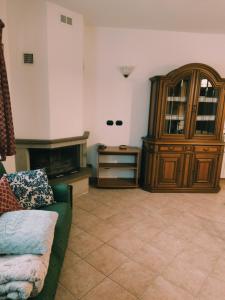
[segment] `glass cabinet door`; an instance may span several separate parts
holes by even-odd
[[[181,80],[174,86],[172,86],[168,87],[167,91],[166,102],[166,107],[164,121],[164,134],[168,134],[184,135],[187,108],[189,96],[191,78],[190,77],[186,77]]]
[[[201,77],[200,80],[200,87],[198,95],[198,101],[197,105],[192,108],[195,110],[197,109],[196,114],[196,116],[195,135],[214,135],[215,133],[216,118],[218,102],[219,102],[219,89],[214,87],[213,86],[211,82],[206,78]]]

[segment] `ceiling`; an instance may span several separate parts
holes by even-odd
[[[135,28],[180,31],[212,33],[225,33],[225,0],[51,0],[51,1],[82,14],[87,25],[91,25],[107,27],[114,27]]]

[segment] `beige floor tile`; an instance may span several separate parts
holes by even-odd
[[[87,263],[84,261],[80,261],[82,262],[77,263],[75,268],[69,268],[63,272],[61,273],[60,280],[61,285],[64,287],[71,293],[76,297],[79,298],[86,294],[87,292],[99,284],[105,277],[102,273],[99,272]]]
[[[124,211],[125,212],[119,212],[121,213],[111,216],[113,217],[107,218],[107,222],[108,222],[112,225],[120,229],[120,230],[124,230],[128,229],[134,225],[134,224],[138,222],[138,218],[135,217],[128,213]]]
[[[208,220],[205,220],[204,225],[202,227],[203,231],[208,233],[209,234],[213,236],[216,236],[224,240],[225,238],[225,223]]]
[[[80,208],[76,207],[76,208],[72,210],[73,217],[74,219],[78,218],[83,215],[86,215],[87,212],[84,210]]]
[[[84,300],[137,300],[137,298],[132,295],[127,291],[123,288],[111,280],[107,278],[95,288],[90,291],[86,296],[81,299]]]
[[[77,199],[76,198],[74,202],[75,204],[75,210],[77,206],[78,207],[84,210],[89,212],[90,211],[94,210],[95,209],[101,205],[102,204],[97,201],[93,199],[89,199],[91,198],[87,195],[83,196],[82,196]]]
[[[149,242],[150,241],[163,230],[156,227],[154,227],[146,223],[140,222],[139,222],[136,224],[127,231],[128,232],[131,234],[132,234],[140,239],[145,242]]]
[[[85,194],[84,194],[80,197],[84,197],[85,200],[86,197],[94,200],[98,200],[98,198],[100,194],[98,189],[96,190],[97,189],[90,190],[89,188],[89,192]],[[96,191],[97,193],[94,192]]]
[[[159,195],[153,194],[148,194],[150,195],[145,195],[145,198],[140,201],[139,201],[138,205],[139,205],[144,208],[149,210],[150,211],[154,212],[160,209],[161,209],[167,205],[168,201],[167,195],[166,197],[165,194],[157,194]]]
[[[104,222],[98,224],[94,226],[89,228],[87,231],[87,232],[101,240],[105,242],[106,242],[112,239],[116,236],[120,234],[121,232],[122,231],[109,223],[107,222],[102,221]]]
[[[131,261],[127,262],[122,265],[109,276],[110,278],[122,286],[132,294],[136,296],[136,297],[140,297],[144,292],[150,285],[154,277],[154,274],[149,270],[143,266],[135,262]]]
[[[195,268],[194,269],[190,267],[190,265],[185,263],[173,265],[173,262],[162,274],[165,279],[184,289],[194,296],[196,296],[200,290],[201,287],[208,275],[208,273],[202,271],[202,270]]]
[[[220,238],[209,234],[208,232],[204,231],[200,231],[192,240],[193,243],[201,247],[206,250],[212,251],[216,253],[221,253],[225,251],[225,245],[224,241]]]
[[[159,276],[145,292],[141,298],[141,300],[194,300],[194,297],[186,291],[181,288],[178,287]]]
[[[135,205],[126,209],[126,211],[134,217],[141,220],[142,219],[146,217],[149,217],[150,215],[150,211],[142,207],[138,206],[138,204]]]
[[[80,213],[79,213],[73,217],[73,224],[77,225],[79,227],[84,230],[86,230],[91,227],[102,222],[102,220],[94,215],[83,210],[78,209],[80,208],[76,208],[73,210],[79,210]]]
[[[146,244],[132,234],[130,234],[127,232],[126,232],[119,235],[112,240],[108,242],[109,245],[121,252],[130,257],[142,247]]]
[[[182,195],[184,196],[180,195],[179,194],[179,198],[173,196],[173,198],[169,199],[169,201],[167,203],[167,207],[175,208],[175,209],[180,211],[183,212],[187,212],[193,208],[194,206],[194,205],[191,201],[190,203],[189,197],[187,200],[187,194]]]
[[[168,207],[163,207],[157,211],[157,215],[158,214],[164,219],[167,224],[173,224],[182,218],[182,212],[174,208]]]
[[[185,250],[177,256],[176,257],[173,261],[171,265],[173,266],[173,268],[179,267],[180,264],[182,268],[182,264],[189,265],[189,268],[194,270],[197,269],[201,270],[208,273],[212,271],[215,264],[218,259],[218,255],[215,252],[207,251],[199,247],[192,244],[189,248]]]
[[[99,271],[100,271],[106,275],[110,274],[117,268],[122,264],[128,260],[128,258],[120,252],[109,246],[105,244],[99,248],[95,251],[93,252],[85,258],[86,261],[93,266]]]
[[[120,204],[119,206],[120,202],[119,197],[120,197],[118,193],[118,195],[114,194],[115,192],[112,193],[112,191],[106,191],[108,192],[104,192],[104,194],[103,194],[99,197],[99,201],[104,205],[105,205],[115,208],[121,209],[122,207]]]
[[[182,239],[179,239],[171,235],[166,233],[167,232],[162,232],[153,238],[150,243],[153,246],[163,251],[164,251],[173,256],[177,255],[179,253],[185,249],[191,246],[189,242]]]
[[[172,256],[165,251],[162,251],[150,245],[145,245],[136,252],[132,257],[133,260],[141,264],[152,271],[157,274],[162,272],[171,262],[173,260],[173,256]]]
[[[164,232],[164,233],[173,235],[175,238],[179,239],[183,239],[189,241],[191,241],[198,233],[199,231],[200,230],[193,227],[188,226],[185,224],[181,222],[178,222],[168,227]]]
[[[206,281],[202,287],[198,300],[224,300],[225,298],[225,286],[224,281],[221,281],[217,279],[210,277],[206,280]]]
[[[69,241],[69,243],[68,248],[74,252],[76,254],[83,258],[84,257],[88,255],[89,253],[93,251],[99,247],[103,244],[103,242],[91,235],[85,232],[82,233],[72,238]]]
[[[71,268],[75,268],[75,265],[82,260],[81,259],[77,254],[76,254],[68,248],[66,251],[65,257],[63,263],[63,269]]]
[[[200,217],[196,216],[193,214],[189,212],[184,212],[181,219],[175,224],[182,224],[187,226],[188,227],[194,228],[198,230],[200,230],[204,227],[205,221],[206,220]]]
[[[224,255],[219,259],[218,259],[215,265],[211,274],[211,276],[223,281],[225,281],[225,259]]]
[[[157,212],[158,208],[159,209],[158,207],[153,207],[155,206],[151,205],[151,200],[148,198],[144,198],[146,199],[142,199],[141,201],[138,201],[140,202],[136,205],[146,210],[146,212],[150,213],[149,214]]]
[[[76,225],[72,224],[71,225],[70,235],[73,236],[79,235],[80,233],[85,232]]]
[[[138,200],[137,198],[132,196],[133,195],[122,195],[124,196],[119,195],[116,200],[114,204],[116,208],[117,207],[122,209],[126,209],[126,210],[136,205],[137,205]]]
[[[100,205],[107,203],[105,202],[111,201],[113,200],[113,196],[109,193],[107,191],[103,191],[102,189],[102,191],[95,193],[89,193],[90,197],[91,199],[96,201],[100,204],[102,204]]]
[[[92,215],[93,214],[98,217],[104,220],[106,220],[106,219],[111,217],[116,214],[118,214],[121,210],[117,208],[111,207],[113,206],[102,205],[98,207],[92,211]]]
[[[215,220],[215,221],[220,219],[220,215],[219,211],[213,210],[215,209],[210,209],[209,205],[206,204],[208,203],[204,203],[204,205],[200,205],[201,198],[200,197],[198,201],[195,206],[194,208],[193,206],[192,213],[199,217],[209,219]],[[213,205],[213,201],[211,199],[211,205]]]
[[[155,213],[153,214],[148,217],[143,218],[141,222],[143,223],[141,224],[147,224],[145,225],[151,226],[155,228],[158,228],[162,230],[168,228],[168,224],[166,222],[159,214]]]
[[[61,285],[59,283],[56,293],[55,300],[77,300],[77,298],[66,289]]]

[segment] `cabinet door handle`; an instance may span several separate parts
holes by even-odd
[[[174,150],[174,147],[173,146],[169,146],[168,148],[170,151]]]
[[[209,150],[209,148],[203,148],[203,151],[208,152]]]

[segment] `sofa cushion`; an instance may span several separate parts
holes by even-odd
[[[11,189],[7,179],[4,177],[0,179],[0,214],[3,213],[12,211],[21,210],[22,208],[22,207],[17,200]]]
[[[44,170],[40,169],[38,170],[22,171],[14,173],[4,175],[9,182],[12,190],[22,207],[26,209],[39,208],[54,203],[53,193],[51,188],[48,184],[48,179],[46,174]]]
[[[43,254],[48,252],[51,248],[54,236],[54,232],[55,226],[58,216],[57,212],[53,212],[38,210],[21,210],[23,211],[8,212],[3,214],[0,218],[0,254],[8,254],[6,255],[15,254]]]

